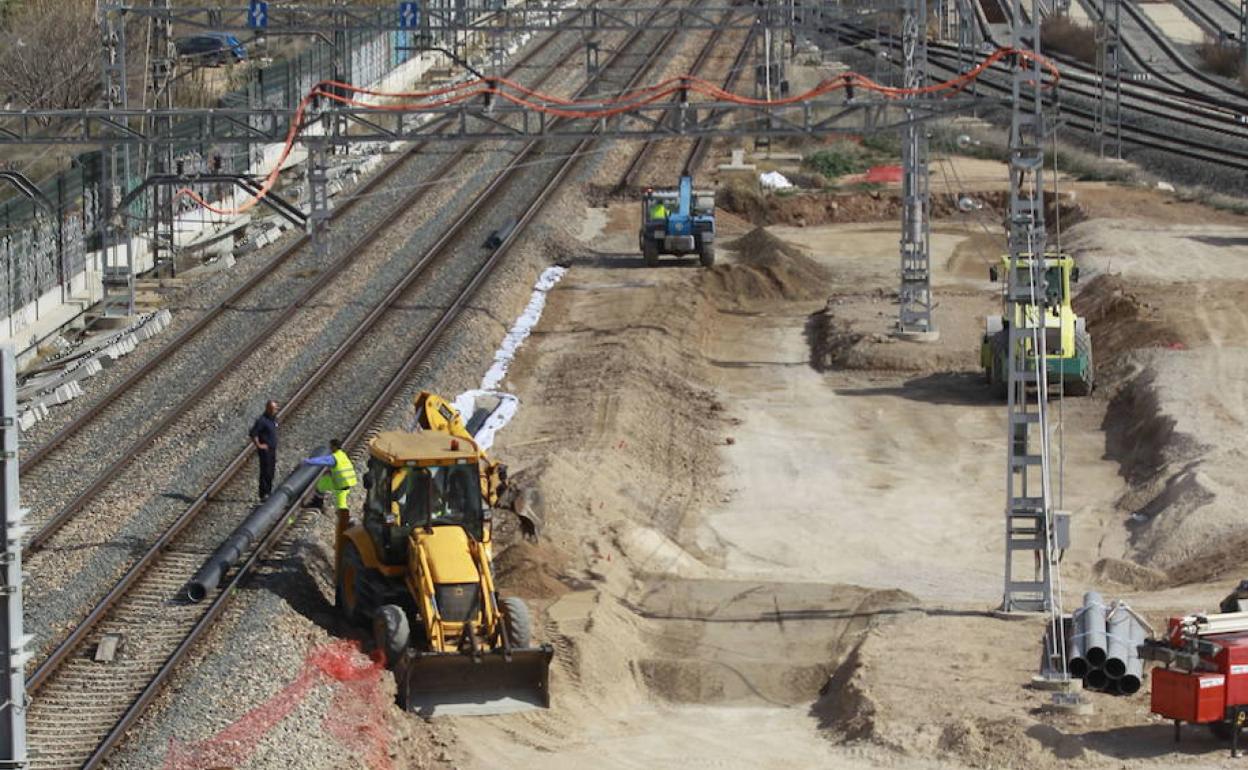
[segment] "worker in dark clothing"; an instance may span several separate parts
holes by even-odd
[[[258,452],[259,466],[259,500],[264,501],[271,493],[275,472],[278,441],[278,403],[270,399],[266,404],[264,413],[257,418],[250,430],[249,435]]]

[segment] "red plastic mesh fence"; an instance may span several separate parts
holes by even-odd
[[[191,743],[170,739],[162,770],[207,770],[211,768],[236,767],[245,763],[265,736],[301,705],[318,684],[330,684],[334,697],[322,724],[324,732],[332,736],[373,770],[392,770],[389,747],[391,736],[384,722],[390,700],[381,687],[385,667],[378,661],[364,654],[356,642],[339,640],[310,651],[296,678],[264,702],[212,737]]]

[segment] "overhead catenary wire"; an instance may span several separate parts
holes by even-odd
[[[323,98],[346,106],[363,107],[381,112],[409,112],[418,108],[430,109],[456,105],[475,98],[498,97],[519,107],[566,119],[602,119],[625,114],[677,95],[685,97],[696,95],[747,106],[772,107],[792,106],[837,91],[855,89],[877,93],[889,99],[940,93],[955,95],[996,62],[1009,58],[1016,63],[1030,62],[1049,71],[1051,88],[1060,80],[1060,72],[1050,61],[1025,50],[1002,48],[985,58],[977,67],[943,82],[915,88],[898,88],[886,86],[857,73],[846,73],[824,81],[808,91],[779,99],[756,99],[735,94],[694,75],[675,76],[653,85],[604,98],[572,99],[550,95],[525,87],[506,78],[479,78],[425,91],[383,91],[335,81],[319,82],[297,105],[279,157],[255,194],[236,207],[215,206],[190,188],[180,188],[175,196],[188,198],[211,212],[223,215],[242,214],[255,207],[272,189],[299,136],[306,113]],[[373,104],[342,93],[364,96],[418,100],[389,104]]]

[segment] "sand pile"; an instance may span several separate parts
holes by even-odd
[[[830,275],[825,267],[808,257],[798,248],[778,238],[763,228],[757,228],[747,234],[724,245],[736,252],[737,260],[730,264],[720,264],[705,273],[705,283],[710,290],[733,301],[804,300],[826,297]]]
[[[522,540],[514,543],[504,550],[493,560],[497,584],[509,594],[529,599],[549,599],[557,597],[571,590],[560,577],[566,572],[566,559],[559,551],[544,543],[533,543]]]

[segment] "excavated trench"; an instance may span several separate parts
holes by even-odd
[[[838,697],[839,687],[829,684],[849,653],[873,625],[912,606],[915,600],[899,591],[874,591],[854,586],[808,583],[752,582],[729,580],[676,580],[656,578],[646,582],[632,611],[645,621],[648,654],[636,660],[636,668],[647,689],[665,701],[685,704],[801,706]]]

